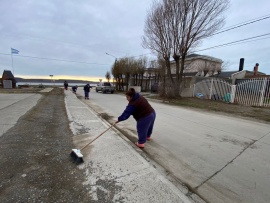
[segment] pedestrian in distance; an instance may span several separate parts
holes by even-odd
[[[66,90],[68,90],[68,83],[65,79],[64,84],[65,91]]]
[[[118,121],[114,122],[117,123],[123,121],[127,119],[132,115],[136,121],[137,123],[136,127],[137,127],[138,138],[138,142],[134,143],[140,148],[144,148],[146,140],[150,141],[156,116],[155,110],[152,107],[145,98],[138,93],[137,94],[134,88],[130,88],[126,93],[126,98],[129,102],[128,105],[124,111],[121,116],[118,117]]]
[[[72,86],[72,90],[75,95],[78,87],[77,85],[76,85],[74,86]]]
[[[90,100],[89,99],[90,88],[91,88],[89,84],[86,84],[84,87],[85,100],[86,99]]]

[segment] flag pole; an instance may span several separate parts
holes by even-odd
[[[13,59],[13,54],[11,52],[12,63],[13,75],[15,75],[14,72]]]
[[[13,57],[14,52],[15,54],[19,54],[19,51],[16,49],[11,48],[11,53],[12,63],[13,75],[15,75],[14,70]]]

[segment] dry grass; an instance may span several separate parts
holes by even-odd
[[[270,122],[270,108],[268,107],[260,107],[244,106],[235,104],[231,104],[220,101],[209,100],[194,98],[184,98],[165,100],[157,96],[151,96],[147,97],[150,98],[164,101],[170,105],[174,105],[191,108],[196,109],[204,110],[221,113],[227,114],[233,116],[245,117],[246,118],[253,119],[266,122]]]

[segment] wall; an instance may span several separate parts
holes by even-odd
[[[134,88],[136,92],[141,92],[141,86],[129,86],[129,88]]]
[[[202,71],[206,69],[211,70],[216,70],[214,71],[215,73],[218,72],[216,71],[221,69],[221,61],[212,61],[206,58],[201,58],[195,57],[197,58],[187,59],[185,63],[185,67],[184,72],[198,72]],[[176,65],[175,63],[171,63],[171,73],[174,74],[176,73]],[[209,73],[209,75],[213,75],[211,74]]]
[[[232,83],[234,86],[235,84],[236,79],[241,79],[245,78],[246,72],[246,70],[242,70],[242,71],[235,73],[231,75]]]

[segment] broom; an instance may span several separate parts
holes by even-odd
[[[84,162],[83,158],[83,154],[80,152],[92,143],[106,132],[114,126],[117,122],[116,122],[113,124],[103,132],[87,144],[83,147],[80,149],[72,149],[72,152],[70,154],[71,157],[73,158],[74,162],[80,164],[78,163],[82,163]]]

